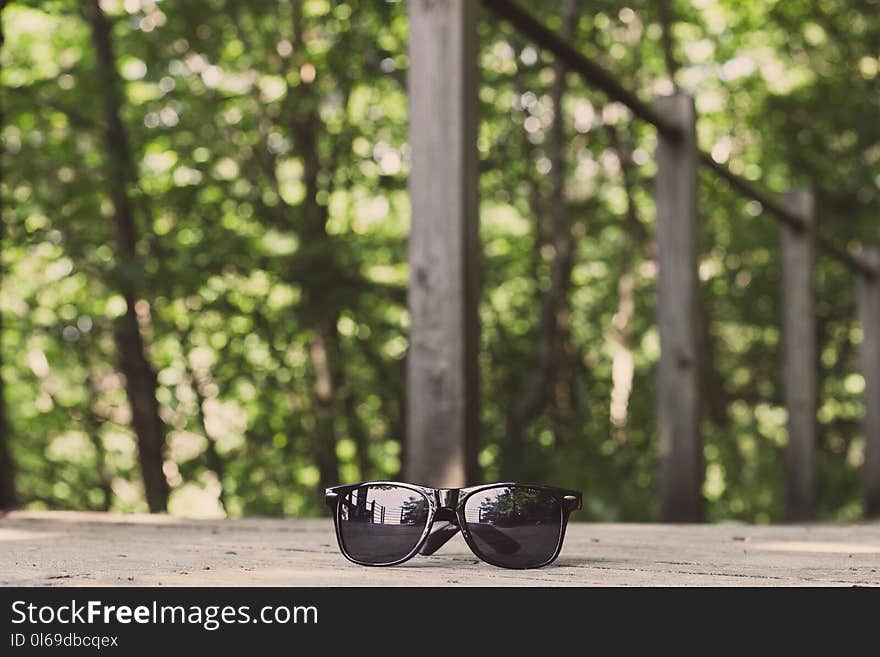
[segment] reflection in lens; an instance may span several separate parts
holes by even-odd
[[[358,487],[341,499],[338,523],[343,545],[347,554],[355,560],[369,564],[382,564],[394,562],[407,556],[417,545],[425,529],[429,514],[429,503],[427,498],[418,491],[398,486],[373,484]]]
[[[482,556],[486,557],[501,565],[513,568],[525,568],[543,565],[553,557],[559,542],[562,523],[562,509],[560,503],[552,496],[540,490],[521,487],[508,487],[504,486],[485,490],[475,493],[468,498],[465,505],[465,518],[471,539]]]

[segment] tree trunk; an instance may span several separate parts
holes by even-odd
[[[338,383],[335,376],[335,369],[336,356],[334,348],[324,337],[328,332],[319,328],[313,332],[310,342],[309,350],[313,373],[313,391],[315,426],[315,435],[313,439],[313,454],[319,469],[319,487],[323,489],[339,483],[339,473],[338,458],[336,453],[335,408],[334,401]]]
[[[320,472],[319,491],[339,483],[339,464],[336,452],[337,440],[335,417],[340,409],[337,404],[340,383],[344,376],[343,365],[339,357],[337,324],[340,310],[338,300],[329,291],[342,277],[334,249],[326,230],[328,215],[327,206],[319,202],[320,176],[323,168],[317,138],[324,128],[319,112],[319,99],[310,81],[303,81],[295,91],[288,89],[288,129],[296,154],[302,161],[305,196],[298,208],[300,219],[297,227],[303,246],[297,254],[297,269],[291,274],[303,288],[302,303],[310,332],[309,353],[312,375],[312,393],[316,432],[313,437],[313,456]],[[305,29],[300,3],[294,1],[291,14],[294,49],[293,65],[301,65],[307,61],[304,33]]]
[[[164,457],[165,427],[160,417],[156,394],[157,382],[155,373],[147,359],[135,308],[138,284],[133,275],[122,276],[120,285],[126,304],[126,311],[116,324],[114,331],[121,369],[126,378],[126,390],[132,414],[132,426],[137,438],[139,458],[148,506],[152,513],[166,510],[169,490],[162,468]],[[133,206],[127,187],[136,183],[136,174],[127,136],[120,117],[122,103],[116,69],[110,26],[97,0],[91,0],[86,9],[96,54],[96,67],[103,95],[104,123],[104,138],[106,149],[108,183],[113,212],[119,261],[129,264],[137,262],[137,248],[138,235]]]
[[[523,440],[526,427],[542,412],[553,393],[560,347],[559,342],[559,314],[568,297],[573,261],[573,251],[571,227],[565,199],[565,140],[562,101],[566,85],[567,66],[559,61],[555,68],[555,76],[551,93],[554,111],[549,143],[551,191],[549,202],[550,226],[549,244],[553,249],[549,288],[542,298],[537,341],[539,356],[537,370],[508,412],[506,419],[506,433],[502,451],[501,472],[502,478],[514,480],[521,478],[525,473]],[[570,40],[576,18],[575,0],[563,0],[562,12],[562,37]],[[542,241],[543,230],[540,225],[540,213],[536,213],[536,239]]]
[[[337,437],[335,427],[336,404],[340,382],[345,374],[339,354],[337,324],[340,310],[328,299],[327,285],[338,278],[333,273],[338,271],[326,231],[326,207],[318,203],[320,162],[314,137],[318,126],[316,115],[311,112],[295,121],[292,128],[294,145],[303,161],[306,196],[301,208],[303,219],[301,234],[310,251],[309,264],[302,268],[298,281],[303,287],[304,316],[310,319],[309,354],[313,379],[312,386],[315,421],[315,434],[313,438],[313,454],[320,472],[320,490],[339,483],[339,467],[336,453]]]
[[[635,278],[633,270],[637,252],[644,239],[644,231],[639,220],[634,191],[635,183],[631,157],[631,137],[623,135],[615,125],[608,125],[609,136],[620,163],[622,184],[627,198],[623,240],[620,257],[620,271],[618,283],[618,306],[605,337],[613,345],[612,372],[612,391],[610,409],[610,417],[615,438],[622,443],[629,439],[630,431],[628,410],[634,375],[634,366],[632,350],[632,323],[635,313]]]

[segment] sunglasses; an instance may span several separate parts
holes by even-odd
[[[432,488],[397,482],[372,481],[326,488],[324,501],[332,509],[338,544],[344,556],[354,563],[371,566],[390,566],[403,563],[417,554],[432,555],[459,531],[474,554],[483,561],[496,566],[515,569],[536,568],[552,563],[560,553],[570,512],[582,507],[581,492],[550,487],[509,483],[497,483],[458,489]],[[434,528],[434,521],[443,523]]]

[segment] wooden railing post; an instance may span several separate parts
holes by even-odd
[[[656,189],[656,230],[658,269],[657,296],[657,319],[661,353],[658,368],[659,405],[658,410],[660,465],[660,518],[667,522],[698,522],[703,520],[702,484],[704,471],[700,426],[700,354],[698,323],[697,233],[698,227],[697,202],[697,153],[695,129],[695,111],[693,99],[683,93],[656,99],[655,105],[658,112],[680,130],[678,138],[658,133]]]
[[[410,0],[408,4],[409,22],[409,137],[412,155],[409,188],[411,200],[411,230],[409,242],[409,307],[411,319],[407,369],[407,419],[405,471],[409,481],[444,487],[461,486],[476,477],[476,442],[479,431],[478,392],[478,310],[479,292],[477,109],[476,2],[465,0]]]
[[[783,357],[783,395],[788,417],[787,423],[788,437],[785,454],[786,515],[789,521],[803,521],[813,519],[815,512],[816,488],[815,454],[817,446],[816,430],[818,353],[817,353],[814,276],[815,268],[815,206],[813,194],[806,190],[796,190],[787,194],[784,203],[793,215],[799,217],[803,225],[799,228],[786,223],[782,223],[781,234],[783,287],[781,297]]]
[[[863,466],[864,512],[866,517],[880,517],[880,247],[870,246],[864,249],[861,260],[873,273],[863,272],[857,275],[857,296],[858,312],[863,334],[860,354],[865,385],[863,394],[864,408],[865,457]]]

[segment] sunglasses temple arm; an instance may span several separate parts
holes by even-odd
[[[458,524],[447,522],[431,531],[419,553],[426,556],[434,553],[450,540],[459,530]]]

